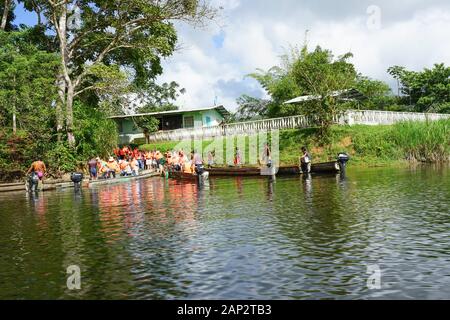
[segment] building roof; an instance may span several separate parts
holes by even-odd
[[[206,111],[215,110],[219,113],[224,117],[226,117],[230,115],[230,113],[224,106],[220,105],[218,106],[212,106],[214,107],[201,108],[183,109],[168,111],[145,113],[128,115],[124,115],[112,116],[108,118],[110,119],[122,119],[139,117],[146,116],[172,115],[176,115],[181,114],[188,112],[195,112]]]
[[[355,100],[362,99],[365,97],[362,93],[355,89],[351,89],[347,90],[335,91],[330,94],[330,96],[334,97],[338,97],[342,100],[346,100],[350,101]],[[321,99],[321,96],[317,95],[308,95],[304,96],[301,96],[288,101],[284,102],[284,104],[291,104],[304,102],[308,101],[317,100]]]

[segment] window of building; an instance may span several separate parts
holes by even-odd
[[[211,117],[207,116],[205,118],[205,122],[206,126],[209,126],[207,127],[211,126],[212,121]]]
[[[194,126],[194,117],[192,116],[185,116],[184,119],[184,127],[187,128],[193,128]]]

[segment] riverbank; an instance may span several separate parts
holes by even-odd
[[[317,138],[317,129],[284,130],[280,132],[280,159],[281,165],[297,165],[300,146],[307,146],[313,157],[313,162],[321,162],[334,161],[338,152],[347,152],[351,157],[350,166],[370,167],[379,166],[402,166],[414,162],[426,162],[430,163],[450,161],[450,119],[431,122],[406,122],[393,125],[377,126],[360,125],[350,126],[333,126],[331,130],[328,143],[324,144],[320,143]],[[24,152],[20,157],[13,157],[16,161],[12,162],[8,157],[0,157],[0,182],[18,182],[23,180],[23,173],[29,167],[25,165],[29,160],[24,159],[32,158],[28,152]],[[180,142],[173,141],[139,146],[142,151],[157,149],[161,151],[173,150]],[[16,150],[6,143],[1,149],[0,156],[7,151],[12,154]],[[203,150],[212,149],[211,140],[203,141]],[[194,148],[194,142],[188,143],[183,147],[186,151]],[[61,175],[75,169],[70,166],[61,171]],[[54,162],[47,162],[49,168],[54,169]],[[248,150],[245,155],[245,159],[249,159]],[[248,138],[245,143],[248,147]],[[69,160],[60,160],[64,163]],[[80,162],[81,167],[85,162]]]
[[[322,145],[317,138],[317,129],[284,130],[280,132],[280,159],[281,165],[297,165],[299,150],[300,146],[307,146],[311,153],[315,162],[324,162],[334,160],[339,152],[347,152],[352,158],[351,165],[358,166],[393,166],[405,164],[412,162],[429,162],[429,163],[450,161],[450,119],[431,122],[406,122],[390,125],[369,126],[365,125],[345,126],[332,126],[328,143]],[[145,150],[157,149],[162,151],[174,149],[180,142],[176,141],[140,145],[140,149]],[[205,140],[202,144],[204,150],[211,146],[212,140]],[[194,149],[194,141],[190,145]],[[248,151],[244,158],[248,159]],[[248,147],[248,138],[245,143]]]

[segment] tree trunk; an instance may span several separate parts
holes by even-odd
[[[38,5],[35,5],[34,7],[37,17],[37,23],[39,27],[40,25],[41,27],[42,23],[41,11]]]
[[[15,136],[17,131],[16,116],[16,110],[14,106],[13,110],[12,121],[13,131],[13,135]]]
[[[17,97],[17,93],[16,90],[14,90],[14,95],[12,100],[13,104],[12,109],[12,123],[13,135],[15,136],[17,131],[16,114]],[[15,73],[12,77],[12,81],[14,86],[15,89],[16,87],[17,85],[16,80],[16,76]]]
[[[67,3],[61,6],[61,14],[58,20],[59,21],[55,21],[55,28],[57,25],[57,31],[60,44],[61,65],[62,75],[64,80],[65,90],[64,104],[65,108],[66,122],[66,127],[67,135],[69,146],[74,147],[75,145],[75,138],[73,132],[73,113],[74,89],[75,89],[71,78],[70,77],[70,72],[68,64],[67,35]],[[61,86],[61,93],[62,91],[62,84]]]
[[[59,101],[57,101],[56,106],[56,121],[57,137],[58,141],[62,141],[62,134],[64,123],[64,108],[66,92],[66,84],[64,78],[64,76],[60,73],[58,76],[57,81],[58,91]]]
[[[10,0],[5,0],[4,5],[4,9],[1,21],[0,28],[1,30],[5,30],[8,18],[10,7]]]
[[[69,85],[67,89],[66,102],[66,125],[67,135],[69,146],[74,147],[75,145],[75,138],[73,132],[73,106],[74,94],[74,90],[72,85]]]

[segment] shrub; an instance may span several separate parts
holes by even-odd
[[[46,157],[44,161],[49,164],[48,168],[49,172],[59,177],[62,173],[73,171],[77,168],[77,160],[73,153],[73,149],[70,148],[67,144],[63,143],[57,143],[48,153],[47,151]]]

